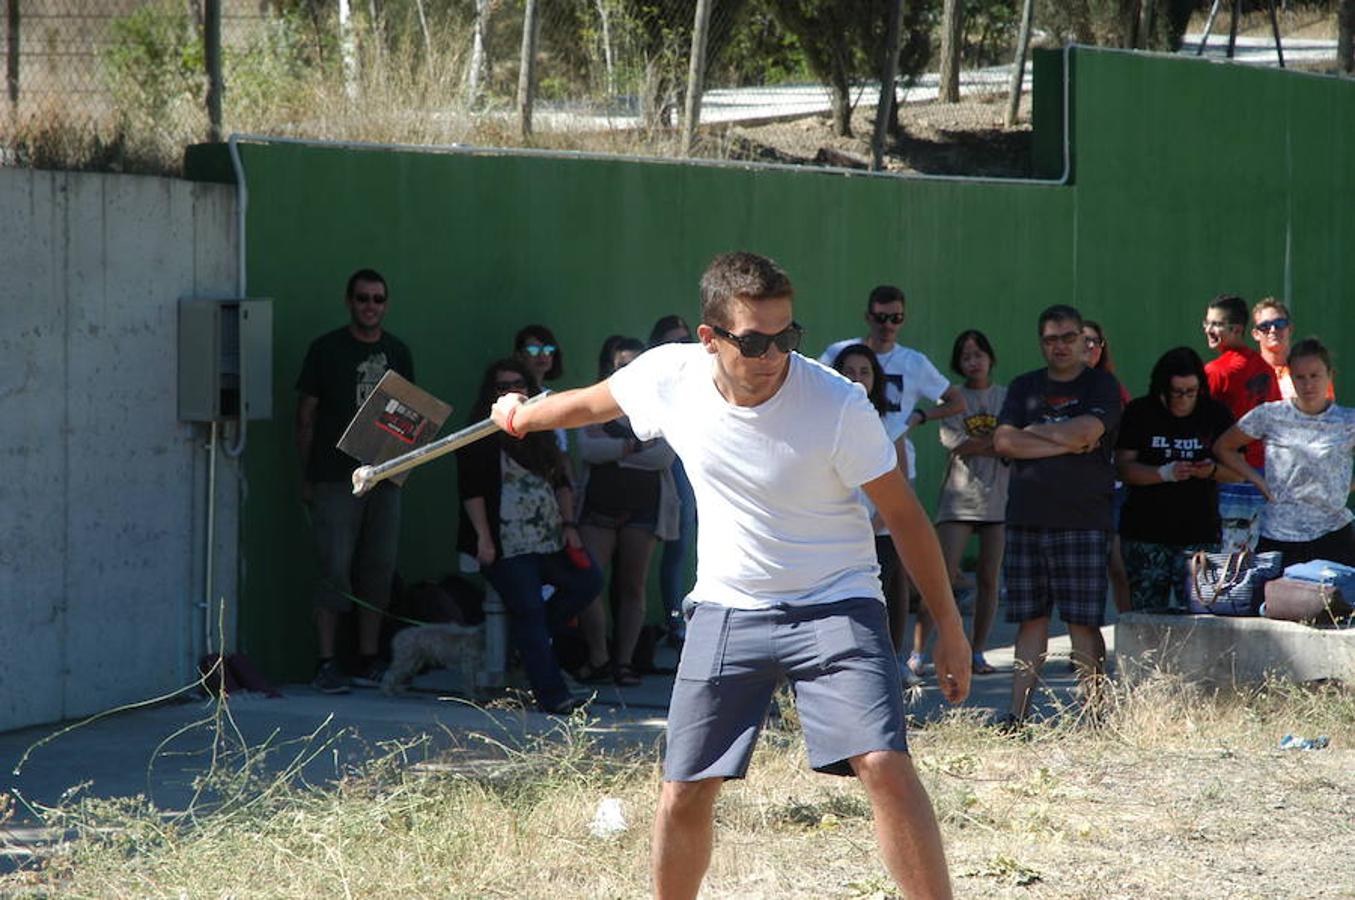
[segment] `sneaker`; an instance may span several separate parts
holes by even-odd
[[[1009,712],[993,724],[998,734],[1013,739],[1027,741],[1032,739],[1033,735],[1026,719]]]
[[[551,706],[539,705],[541,711],[550,715],[569,716],[578,710],[588,705],[589,699],[575,696],[571,696]]]
[[[911,673],[920,678],[927,674],[929,666],[925,655],[917,652],[913,652],[909,656],[906,664]]]
[[[320,693],[329,694],[347,694],[350,690],[350,683],[348,678],[344,675],[336,661],[331,659],[320,664],[312,683],[312,687]]]
[[[363,671],[351,678],[351,684],[358,687],[369,688],[379,688],[386,672],[387,666],[379,660],[373,662]]]

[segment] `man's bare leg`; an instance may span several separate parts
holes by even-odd
[[[1098,627],[1069,623],[1068,628],[1072,646],[1072,659],[1079,677],[1085,704],[1090,709],[1095,710],[1101,698],[1105,665],[1105,645],[1103,635]]]
[[[940,833],[930,800],[918,777],[908,754],[901,751],[876,751],[852,758],[851,763],[871,799],[877,838],[885,863],[893,879],[908,898],[948,898],[952,896],[948,871]]]
[[[1019,719],[1027,714],[1030,695],[1035,685],[1047,650],[1049,617],[1042,617],[1021,622],[1018,627],[1015,648],[1015,662],[1011,700],[1011,714]]]
[[[659,900],[685,900],[696,897],[710,861],[713,839],[713,814],[715,801],[724,779],[713,778],[692,782],[665,781],[662,785],[652,841],[652,868],[655,896]]]

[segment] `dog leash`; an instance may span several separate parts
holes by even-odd
[[[398,615],[376,606],[348,592],[342,590],[327,582],[322,581],[321,584],[335,593],[357,605],[376,612],[390,619],[414,626],[426,626],[436,624],[450,624],[448,623],[432,623],[413,619]]]

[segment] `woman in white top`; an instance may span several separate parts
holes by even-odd
[[[952,582],[958,578],[961,557],[971,535],[978,535],[979,545],[975,602],[971,636],[974,674],[989,674],[995,671],[982,654],[998,604],[998,584],[1005,543],[1005,511],[1010,470],[1007,460],[997,455],[991,439],[1006,395],[1006,387],[991,382],[991,371],[996,362],[995,352],[985,334],[972,328],[957,335],[951,355],[951,369],[965,379],[961,388],[966,410],[941,422],[939,438],[950,453],[937,507],[937,532]],[[927,634],[920,616],[916,649],[926,648]]]
[[[1257,487],[1269,502],[1262,512],[1258,551],[1281,550],[1285,567],[1318,558],[1355,566],[1355,527],[1347,503],[1351,489],[1352,453],[1355,448],[1355,410],[1336,405],[1329,392],[1333,373],[1329,351],[1314,337],[1293,344],[1287,361],[1295,398],[1266,403],[1253,408],[1217,440],[1214,447],[1215,457]],[[1264,476],[1248,465],[1240,449],[1254,440],[1264,441],[1266,466]]]

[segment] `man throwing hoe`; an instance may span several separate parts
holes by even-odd
[[[743,778],[778,678],[792,684],[812,767],[819,772],[859,777],[869,796],[884,863],[908,897],[949,897],[950,887],[938,824],[907,752],[899,672],[891,648],[870,523],[857,493],[859,488],[876,504],[939,629],[935,660],[938,682],[950,703],[962,701],[970,688],[970,654],[935,534],[897,464],[896,454],[863,390],[829,369],[796,353],[802,331],[793,318],[793,289],[785,272],[769,259],[743,252],[716,256],[702,277],[699,343],[657,346],[603,382],[522,407],[522,395],[500,397],[491,414],[508,434],[583,426],[626,416],[640,439],[664,437],[679,455],[693,484],[700,516],[697,582],[688,599],[688,632],[670,704],[664,777],[653,837],[652,866],[656,897],[695,898],[711,858],[714,802],[725,778]]]

